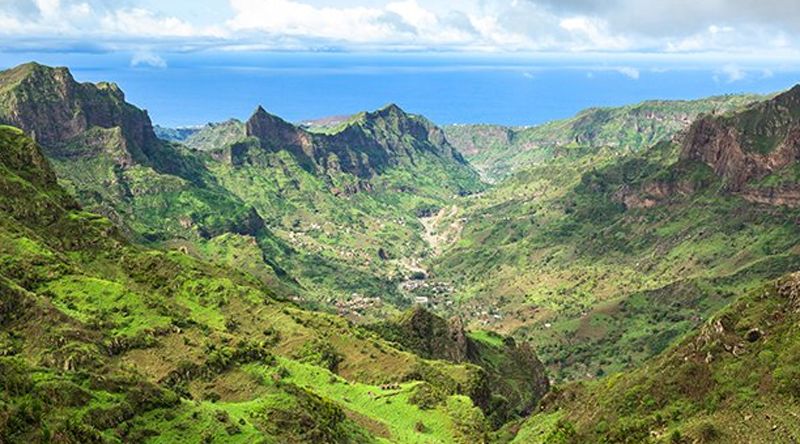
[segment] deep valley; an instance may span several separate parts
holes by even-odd
[[[254,102],[252,116],[188,128],[159,127],[113,83],[77,82],[68,68],[28,63],[0,72],[0,442],[112,443],[254,442],[277,443],[620,443],[797,442],[800,438],[800,114],[800,86],[768,95],[741,94],[588,109],[571,118],[529,127],[437,124],[392,104],[353,115],[291,123]]]

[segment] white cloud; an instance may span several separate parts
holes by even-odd
[[[398,15],[408,24],[416,28],[432,28],[440,24],[436,15],[430,11],[423,8],[418,4],[416,0],[403,0],[405,1],[395,2],[387,4],[385,9]]]
[[[147,10],[136,8],[118,10],[102,17],[100,22],[101,30],[109,34],[124,34],[144,36],[179,37],[188,37],[200,34],[190,24],[174,17],[160,17]]]
[[[470,17],[459,11],[446,10],[441,15],[420,5],[416,0],[401,0],[378,5],[345,7],[317,6],[308,2],[289,0],[229,0],[235,15],[225,25],[235,32],[262,33],[268,43],[280,44],[282,39],[290,38],[294,41],[305,39],[312,44],[329,41],[335,44],[358,44],[368,46],[412,47],[427,48],[442,46],[469,46],[476,43],[477,34]]]
[[[619,73],[620,73],[632,79],[637,80],[638,80],[640,76],[640,72],[638,69],[630,67],[620,67],[616,69]]]
[[[145,51],[141,51],[135,53],[131,59],[130,64],[131,67],[146,66],[163,69],[167,68],[167,62],[161,57],[151,52]]]
[[[323,38],[359,42],[368,42],[378,39],[388,38],[391,34],[391,26],[385,23],[381,23],[380,18],[385,14],[380,9],[365,7],[342,8],[316,7],[310,4],[286,0],[231,0],[230,3],[235,13],[234,17],[226,24],[235,31],[261,31],[273,36],[278,35],[313,38]]]
[[[650,53],[691,54],[712,52],[761,56],[771,54],[786,58],[800,52],[800,3],[795,0],[761,0],[762,6],[748,0],[667,0],[660,2],[640,0],[610,0],[602,3],[586,0],[425,0],[217,0],[213,9],[220,9],[217,17],[206,8],[198,14],[196,5],[188,0],[177,0],[161,3],[157,0],[0,0],[0,47],[39,46],[49,49],[77,41],[97,48],[134,50],[161,44],[175,48],[264,49],[329,49],[483,51],[538,51],[561,53]]]
[[[730,83],[736,82],[745,79],[747,75],[746,71],[737,65],[733,64],[728,64],[721,67],[720,73],[726,76],[727,82]],[[715,77],[717,81],[720,77]]]
[[[58,18],[61,11],[61,7],[60,0],[35,0],[35,3],[39,11],[43,18],[48,19]]]
[[[619,35],[615,35],[610,32],[605,22],[597,19],[583,16],[577,16],[562,19],[558,25],[576,38],[577,42],[573,44],[573,49],[578,50],[600,49],[611,50],[621,50],[630,48],[631,44],[625,37]]]

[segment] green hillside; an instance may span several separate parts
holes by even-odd
[[[696,332],[681,339],[678,344],[642,367],[626,374],[615,375],[595,382],[570,384],[561,388],[547,400],[543,412],[533,416],[523,424],[516,436],[515,443],[595,442],[656,443],[743,443],[796,442],[800,437],[800,374],[800,336],[798,330],[799,301],[798,274],[791,274],[773,283],[741,295],[734,304],[709,319]]]
[[[774,177],[790,178],[795,165],[789,156],[780,170],[743,179],[751,185],[733,193],[728,179],[715,165],[704,163],[696,147],[718,147],[713,144],[700,144],[694,135],[718,120],[738,122],[739,117],[711,117],[700,119],[688,130],[684,142],[663,142],[634,153],[620,155],[615,149],[574,148],[569,154],[523,169],[478,197],[466,200],[462,208],[440,224],[446,226],[453,220],[463,221],[459,236],[432,264],[436,277],[454,284],[455,312],[467,316],[475,326],[513,334],[538,344],[543,361],[560,379],[590,378],[639,365],[728,303],[743,289],[751,288],[798,268],[798,212],[788,185],[770,191],[773,201],[752,198],[751,189]],[[794,104],[795,90],[729,116],[745,116],[771,103]],[[783,139],[774,139],[775,146],[788,146]]]
[[[612,148],[618,153],[635,152],[662,141],[668,141],[688,127],[691,122],[702,114],[726,112],[765,98],[757,95],[728,95],[688,101],[648,101],[637,104],[613,108],[593,108],[582,111],[574,117],[526,128],[510,128],[493,125],[455,125],[444,127],[447,137],[455,147],[464,153],[476,169],[486,178],[493,181],[500,180],[530,165],[542,164],[555,157],[568,156],[573,149],[600,148]]]
[[[62,184],[87,210],[107,216],[132,239],[154,247],[184,251],[202,260],[246,270],[271,286],[282,286],[309,305],[321,305],[355,318],[366,314],[370,317],[408,306],[413,299],[397,288],[414,270],[406,259],[424,256],[428,246],[421,237],[418,215],[457,196],[484,189],[477,176],[432,123],[393,106],[371,113],[363,113],[329,134],[312,133],[260,110],[246,125],[236,121],[210,125],[186,137],[185,145],[158,140],[146,113],[125,102],[123,93],[113,84],[76,83],[67,69],[28,64],[0,73],[0,121],[21,127],[39,139]]]
[[[469,363],[422,358],[336,316],[302,310],[250,275],[206,264],[184,253],[153,250],[129,244],[108,219],[83,211],[57,183],[54,174],[38,147],[18,129],[4,126],[0,128],[0,292],[0,436],[3,442],[205,442],[216,439],[228,442],[431,442],[479,442],[490,429],[479,406],[488,412],[493,393],[485,378],[496,369]],[[488,347],[485,356],[502,364],[506,358],[503,351]],[[436,398],[424,398],[424,390],[434,390]]]
[[[374,111],[293,124],[258,107],[250,118],[181,129],[155,128],[146,112],[130,104],[116,84],[75,82],[69,70],[30,63],[0,73],[0,442],[141,442],[394,443],[795,442],[798,438],[798,275],[800,268],[800,86],[769,97],[736,94],[692,101],[652,101],[623,107],[589,109],[570,119],[528,128],[472,125],[441,128],[392,104]]]

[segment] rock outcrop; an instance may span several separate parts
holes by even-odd
[[[614,194],[614,199],[629,208],[644,208],[654,206],[677,194],[690,194],[712,182],[703,177],[702,168],[710,169],[712,178],[716,177],[721,183],[720,191],[737,195],[750,202],[769,205],[795,207],[800,206],[800,184],[790,169],[800,160],[800,84],[790,90],[769,100],[755,103],[738,112],[724,115],[707,115],[696,120],[690,127],[680,142],[679,161],[670,167],[669,174],[631,186],[627,183]]]
[[[341,129],[327,133],[315,133],[287,122],[259,107],[246,124],[246,135],[258,140],[262,148],[271,152],[284,150],[290,153],[308,170],[318,172],[346,172],[363,179],[369,179],[390,167],[405,163],[414,164],[418,156],[428,154],[453,162],[457,168],[469,168],[465,160],[447,141],[443,131],[422,117],[408,114],[395,105],[389,105],[375,112],[359,114],[343,125]],[[241,159],[232,161],[241,163]]]
[[[442,359],[454,362],[463,362],[467,360],[469,349],[468,339],[462,322],[457,318],[447,321],[418,305],[405,314],[396,325],[396,335],[393,339],[403,344],[425,358],[432,359]]]
[[[467,332],[463,320],[457,317],[446,320],[428,311],[419,305],[408,311],[396,322],[383,322],[370,327],[384,337],[425,358],[478,365],[486,372],[486,382],[492,393],[500,395],[503,400],[493,405],[487,398],[477,403],[485,410],[504,419],[509,412],[529,413],[538,402],[548,391],[550,385],[546,370],[529,343],[518,343],[512,338],[492,334],[498,339],[496,343],[475,339]]]
[[[770,100],[754,104],[741,112],[726,116],[707,116],[695,122],[691,127],[682,145],[681,159],[699,161],[711,167],[716,174],[724,180],[726,189],[732,192],[740,192],[748,189],[752,182],[759,180],[792,164],[800,158],[800,84],[790,90]]]
[[[0,73],[0,123],[8,124],[22,129],[46,149],[60,148],[65,149],[71,142],[93,128],[108,129],[118,128],[122,133],[129,156],[123,156],[119,159],[125,167],[127,162],[145,162],[158,143],[148,113],[126,102],[124,94],[116,84],[103,82],[97,84],[76,82],[67,68],[53,68],[34,63],[28,63]]]
[[[778,293],[787,300],[787,305],[792,312],[800,313],[800,272],[796,272],[791,274],[778,282],[776,286]]]

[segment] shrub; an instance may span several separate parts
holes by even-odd
[[[696,430],[697,438],[700,443],[708,443],[712,442],[718,438],[720,434],[718,430],[712,423],[708,422],[703,422],[698,426]]]
[[[336,350],[330,342],[320,339],[316,339],[308,341],[295,353],[294,357],[304,362],[320,366],[334,372],[338,369],[338,366],[344,359],[343,355]]]
[[[455,396],[448,399],[445,408],[447,413],[453,424],[456,442],[461,443],[483,443],[487,441],[487,434],[488,426],[484,416],[480,409],[474,406],[468,398],[461,396]]]
[[[442,390],[438,390],[429,383],[423,382],[416,386],[413,392],[409,398],[409,402],[417,406],[421,409],[425,410],[434,408],[442,402],[447,396]]]

